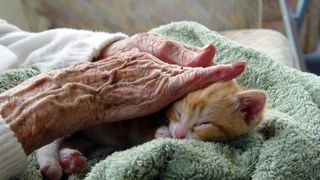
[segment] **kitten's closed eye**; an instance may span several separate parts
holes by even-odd
[[[180,119],[181,118],[181,114],[177,109],[176,111],[176,116]]]
[[[212,123],[210,122],[201,122],[203,123],[196,124],[193,128],[194,131],[198,131],[213,127]]]

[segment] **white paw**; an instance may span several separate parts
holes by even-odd
[[[40,170],[45,179],[55,180],[59,180],[62,176],[62,169],[57,159],[56,159],[52,157],[48,157],[44,158],[38,159],[38,163],[40,168]]]
[[[66,148],[62,148],[59,153],[60,155],[60,164],[63,170],[66,174],[72,174],[80,171],[86,167],[87,165],[87,161],[80,151],[74,149]]]
[[[154,135],[156,139],[161,138],[172,138],[171,134],[168,127],[164,126],[162,126],[156,130],[155,135]]]

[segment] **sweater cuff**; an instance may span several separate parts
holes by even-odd
[[[9,125],[3,120],[0,114],[0,179],[7,179],[23,171],[27,164],[27,156],[24,151],[22,146],[15,136],[13,132],[11,130]]]
[[[128,36],[122,33],[115,33],[111,34],[102,32],[96,32],[91,35],[90,36],[79,41],[74,43],[70,48],[70,50],[66,54],[65,59],[69,61],[71,60],[80,61],[92,61],[95,57],[99,56],[100,53],[102,49],[114,42],[128,37]],[[77,64],[73,62],[72,64]]]
[[[91,34],[86,37],[80,39],[73,42],[68,46],[64,48],[62,52],[52,62],[48,62],[40,65],[38,63],[38,67],[43,74],[54,69],[59,69],[71,66],[72,65],[88,61],[91,61],[100,54],[101,50],[110,44],[114,42],[129,37],[122,33],[112,33],[96,32]]]

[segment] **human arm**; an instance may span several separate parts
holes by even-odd
[[[182,68],[176,65],[169,65],[163,62],[147,53],[143,53],[135,51],[129,51],[115,55],[103,60],[92,63],[85,63],[73,66],[63,70],[57,70],[28,80],[20,85],[5,92],[0,95],[0,113],[9,125],[23,147],[27,154],[61,136],[102,123],[129,119],[144,116],[157,111],[184,95],[188,92],[208,85],[219,80],[228,80],[233,78],[240,74],[244,68],[244,63],[240,62],[230,65],[217,66],[206,68]]]
[[[240,62],[230,65],[191,69],[163,63],[149,54],[134,52],[126,52],[106,59],[92,63],[84,63],[67,69],[54,71],[48,74],[44,74],[30,79],[20,85],[5,92],[0,95],[1,109],[5,124],[0,125],[5,131],[0,130],[0,138],[3,143],[0,148],[4,153],[0,155],[3,161],[1,171],[9,176],[22,170],[25,160],[25,155],[57,138],[87,127],[93,126],[97,124],[143,116],[156,111],[188,92],[205,86],[218,80],[232,79],[242,72],[244,68],[244,63]],[[11,147],[7,146],[10,141]],[[119,69],[114,70],[115,66]]]

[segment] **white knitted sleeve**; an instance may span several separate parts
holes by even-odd
[[[44,68],[62,68],[85,61],[90,61],[99,55],[101,50],[112,42],[129,37],[122,33],[114,33],[96,32],[85,30],[63,29],[54,29],[36,33],[25,32],[1,19],[0,20],[0,45],[4,46],[16,56],[16,60],[11,60],[13,63],[5,63],[8,64],[6,68],[14,68],[29,65],[37,64]],[[1,60],[5,62],[5,59]]]
[[[18,141],[14,134],[11,130],[10,127],[0,116],[0,179],[7,179],[19,173],[26,167],[27,163],[27,157],[21,145]]]

